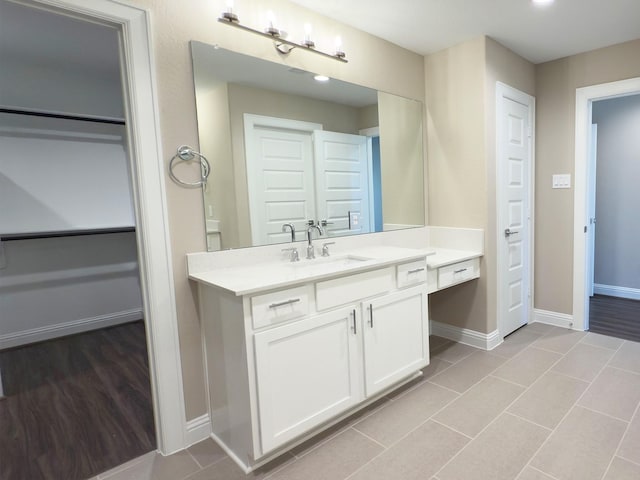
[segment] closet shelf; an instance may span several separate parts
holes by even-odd
[[[123,118],[111,117],[106,117],[90,115],[83,115],[69,114],[58,112],[30,109],[26,109],[11,107],[0,107],[0,113],[21,115],[69,120],[82,121],[97,123],[113,124],[120,125],[125,125],[125,121]]]
[[[135,227],[118,227],[116,228],[90,229],[82,230],[52,231],[54,232],[37,232],[17,234],[0,234],[0,241],[28,240],[35,239],[40,239],[64,237],[111,234],[122,233],[135,232]]]

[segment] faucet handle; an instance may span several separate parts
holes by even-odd
[[[288,248],[282,249],[283,252],[288,251],[290,251],[290,261],[292,262],[296,262],[300,260],[299,257],[299,253],[297,247],[290,247],[292,248]]]
[[[320,254],[324,257],[326,257],[330,256],[329,247],[329,245],[333,245],[336,243],[334,242],[325,242],[327,243],[323,243],[322,250],[322,254]]]

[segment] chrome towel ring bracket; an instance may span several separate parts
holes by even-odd
[[[171,179],[178,184],[190,188],[197,188],[206,185],[211,169],[210,163],[204,155],[187,145],[183,145],[178,148],[176,154],[171,159],[168,166],[168,172]],[[177,161],[191,162],[197,159],[199,160],[201,173],[201,180],[196,182],[185,182],[176,177],[173,171]]]

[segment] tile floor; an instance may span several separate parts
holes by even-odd
[[[493,351],[486,352],[431,336],[432,360],[421,379],[384,398],[369,408],[300,446],[247,477],[210,439],[170,457],[149,454],[95,478],[101,480],[213,480],[257,479],[288,480],[410,480],[415,479],[448,480],[554,480],[574,479],[640,480],[640,344],[591,333],[577,332],[539,324],[531,324],[515,333]]]

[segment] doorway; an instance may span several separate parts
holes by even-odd
[[[290,233],[283,230],[284,223],[297,232],[296,240],[304,240],[306,230],[311,223],[320,225],[327,237],[372,232],[372,176],[366,136],[323,130],[322,124],[244,113],[243,119],[252,239],[254,245],[288,242]]]
[[[149,14],[145,9],[112,1],[76,0],[34,0],[22,3],[104,24],[106,22],[118,29],[122,36],[121,49],[126,72],[125,90],[128,142],[127,149],[132,166],[132,180],[135,216],[139,227],[136,231],[137,250],[140,262],[140,280],[150,365],[151,385],[155,417],[157,448],[165,456],[186,447],[186,425],[175,299],[165,188],[164,163],[158,160],[164,157],[160,147],[160,130],[156,116],[158,111],[156,87],[153,75],[149,38]]]
[[[2,74],[0,78],[0,201],[5,207],[0,215],[0,233],[3,245],[3,264],[0,270],[0,356],[4,399],[0,404],[0,449],[7,455],[0,465],[0,477],[8,479],[88,478],[157,448],[138,256],[122,84],[119,29],[4,0],[0,4],[0,31]]]
[[[637,133],[640,128],[640,94],[593,101],[592,107],[592,124],[588,170],[588,197],[589,216],[588,235],[589,251],[587,268],[590,300],[589,331],[637,341],[640,337],[640,255],[637,249],[637,240],[640,236],[640,218],[636,212],[636,207],[640,202],[640,195],[635,180],[640,177],[640,165],[637,161],[640,156],[640,140]]]
[[[533,154],[535,113],[535,100],[532,96],[497,81],[496,88],[496,173],[497,232],[498,328],[502,338],[528,323],[532,312],[532,263],[531,258],[533,249],[532,204],[534,158]]]
[[[593,120],[593,104],[597,101],[623,97],[640,93],[640,78],[620,81],[580,88],[576,92],[575,174],[574,219],[574,236],[573,247],[574,251],[573,292],[573,318],[574,328],[580,330],[589,330],[590,304],[591,287],[593,282],[590,268],[591,262],[590,238],[595,228],[591,221],[594,217],[590,204],[595,197],[589,181],[593,167],[590,161],[591,144],[594,142],[591,136]]]

